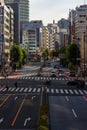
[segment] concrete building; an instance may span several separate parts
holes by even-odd
[[[69,23],[69,43],[72,43],[70,42],[75,41],[76,37],[76,31],[75,22],[76,10],[69,10],[69,19],[68,17]]]
[[[60,47],[65,46],[69,45],[68,44],[69,36],[69,20],[62,18],[62,19],[58,21],[59,33],[59,37],[60,41],[59,39],[59,45]]]
[[[33,53],[36,54],[40,53],[40,52],[42,45],[42,29],[43,25],[41,20],[36,21],[38,20],[34,21],[26,22],[24,22],[22,30],[22,42],[23,46],[26,46],[24,47],[28,46],[28,47],[28,50],[29,52],[33,54]],[[26,38],[27,39],[28,39],[27,43],[25,39],[25,36]],[[25,31],[26,32],[26,36],[25,35]],[[28,33],[29,31],[29,35],[27,35]],[[32,32],[34,33],[36,34],[32,34]],[[32,46],[32,50],[31,47],[29,47],[30,46]],[[31,41],[32,38],[32,43]],[[31,40],[30,38],[31,36]]]
[[[22,47],[23,45],[25,49],[26,48],[28,50],[30,57],[35,57],[36,55],[37,46],[37,42],[36,29],[30,26],[29,22],[27,22],[23,24],[23,28],[22,37],[23,38],[22,41]]]
[[[15,21],[15,28],[14,26],[15,30],[15,36],[14,40],[15,38],[15,43],[22,43],[22,25],[24,21],[30,22],[29,21],[29,0],[5,0],[5,2],[6,4],[11,6],[13,8],[14,12],[15,16],[14,14],[15,18],[14,17]]]
[[[87,5],[81,5],[78,7],[76,7],[76,17],[74,18],[76,18],[75,22],[76,30],[76,39],[80,38],[79,39],[79,41],[78,41],[80,45],[81,59],[82,63],[84,63],[84,59],[87,65],[87,50],[86,52],[87,48]],[[84,46],[85,49],[83,49]]]
[[[44,26],[42,30],[42,49],[46,49],[47,47],[49,50],[49,32],[48,28]]]
[[[9,63],[10,59],[10,43],[11,45],[13,41],[14,29],[14,25],[13,27],[14,23],[13,21],[14,21],[13,11],[11,7],[6,7],[8,6],[4,5],[5,4],[1,2],[0,5],[0,65]],[[11,18],[13,19],[10,19]]]

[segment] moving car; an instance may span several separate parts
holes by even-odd
[[[85,86],[85,81],[83,80],[74,79],[73,81],[68,81],[67,84],[68,85],[79,87],[84,88]]]

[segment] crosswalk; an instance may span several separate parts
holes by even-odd
[[[50,88],[46,87],[46,93],[49,94],[55,94],[68,95],[86,95],[87,94],[87,90],[83,89],[74,89],[60,88]],[[4,93],[4,92],[8,93],[6,92],[11,93],[20,93],[18,94],[23,93],[41,93],[42,92],[44,88],[39,87],[39,88],[25,87],[19,87],[17,88],[13,87],[9,87],[7,91],[7,88],[0,88],[0,93]]]
[[[16,77],[16,79],[24,79],[37,80],[57,80],[55,81],[60,80],[64,81],[63,80],[69,81],[73,80],[73,78],[63,77],[40,77],[34,76],[36,77],[30,76],[32,77],[28,76],[19,76],[21,77]]]

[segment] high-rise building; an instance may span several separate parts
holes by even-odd
[[[81,39],[79,41],[80,45],[81,59],[82,63],[86,64],[85,63],[87,64],[87,50],[86,52],[87,48],[87,4],[84,5],[80,5],[79,7],[76,7],[76,17],[74,18],[76,18],[75,22],[76,30],[76,39],[80,38],[78,39]]]
[[[6,5],[7,4],[12,3],[19,3],[20,7],[20,21],[23,21],[21,22],[25,21],[29,21],[29,0],[5,0]]]
[[[16,27],[14,27],[15,31],[15,36],[14,41],[17,43],[22,43],[22,28],[23,22],[26,22],[24,21],[29,22],[29,0],[5,0],[5,2],[6,4],[11,6],[13,8],[14,12],[15,16],[14,14],[15,18],[14,16],[15,22],[14,26]]]

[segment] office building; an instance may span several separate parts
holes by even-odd
[[[0,65],[4,64],[2,65],[4,65],[10,62],[10,47],[13,42],[14,38],[13,40],[14,30],[14,13],[11,7],[7,7],[6,4],[5,6],[3,2],[1,2],[0,7]]]
[[[15,28],[14,26],[15,32],[15,36],[14,40],[15,38],[15,43],[19,43],[17,44],[22,43],[22,25],[24,21],[30,22],[29,21],[29,0],[5,0],[5,2],[6,4],[11,6],[13,8],[14,12],[15,19],[14,17],[15,21],[15,26],[14,24]]]

